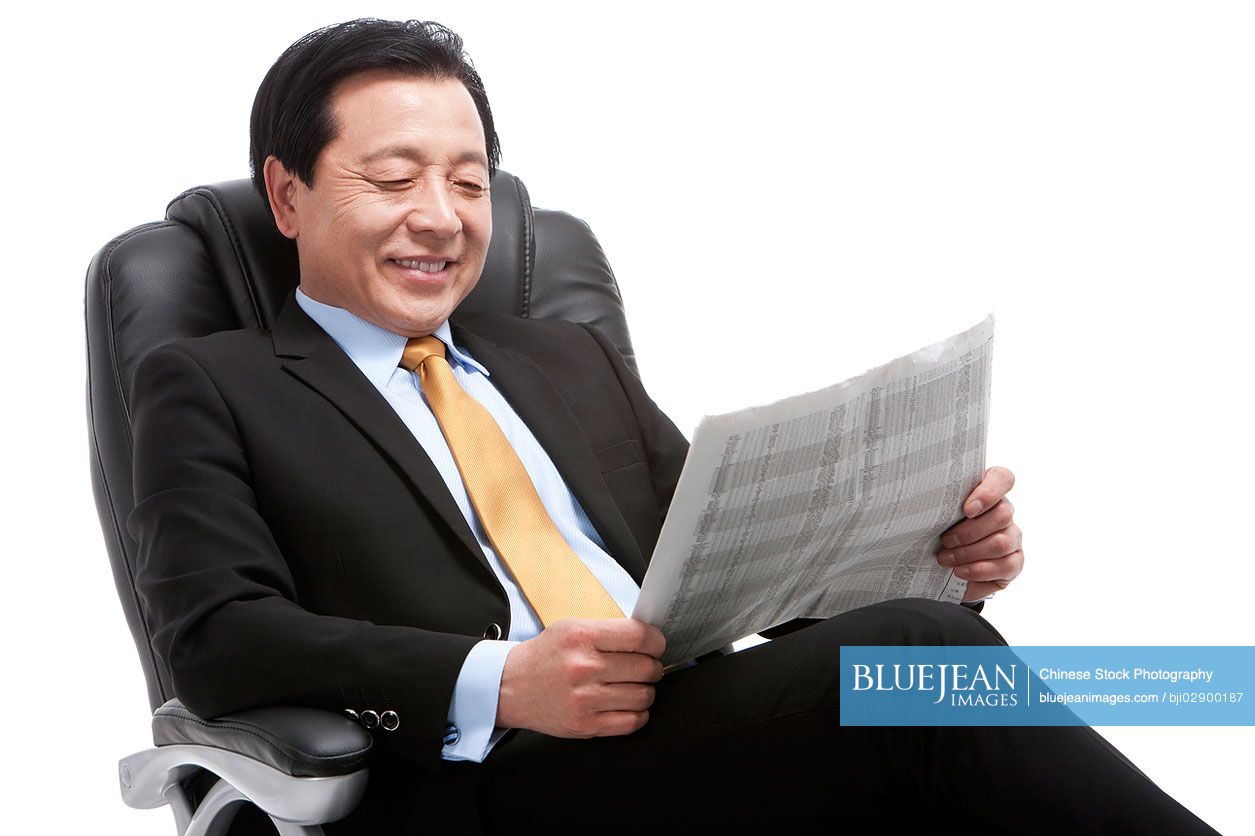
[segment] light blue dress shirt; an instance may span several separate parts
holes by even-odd
[[[447,760],[482,761],[507,729],[494,728],[501,677],[507,654],[515,645],[538,635],[543,627],[507,569],[493,549],[472,506],[448,445],[423,395],[418,376],[398,366],[407,339],[369,323],[344,310],[317,301],[297,289],[297,304],[333,339],[394,409],[437,468],[508,597],[510,609],[510,630],[506,641],[483,640],[474,646],[464,662],[455,686],[442,755]],[[640,591],[633,578],[605,551],[605,545],[586,514],[535,437],[489,380],[490,372],[453,343],[447,320],[432,333],[447,346],[447,358],[459,384],[491,413],[522,462],[561,535],[612,596],[624,613],[631,614]]]

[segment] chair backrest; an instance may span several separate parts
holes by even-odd
[[[285,299],[298,283],[296,246],[277,231],[269,210],[246,179],[193,188],[169,203],[164,221],[141,225],[118,236],[98,251],[87,273],[88,412],[93,489],[117,588],[147,679],[150,704],[154,709],[173,696],[168,672],[153,650],[145,611],[134,585],[136,545],[124,525],[133,508],[130,384],[137,361],[149,350],[174,340],[245,327],[269,328]],[[589,323],[601,329],[633,364],[633,355],[619,290],[607,259],[587,224],[566,213],[533,209],[522,181],[502,171],[492,181],[493,235],[482,278],[461,308]]]

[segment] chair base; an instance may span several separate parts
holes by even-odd
[[[255,760],[229,751],[199,745],[171,745],[147,749],[119,760],[119,776],[123,801],[132,808],[147,809],[170,805],[180,836],[224,836],[241,804],[252,803],[270,817],[281,836],[322,836],[322,824],[343,818],[358,804],[366,789],[370,770],[365,768],[342,776],[298,778]],[[194,808],[182,784],[193,772],[204,769],[220,777],[200,804]]]

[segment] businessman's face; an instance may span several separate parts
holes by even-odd
[[[428,335],[450,315],[479,279],[491,234],[491,212],[484,132],[475,106],[465,87],[457,80],[435,80],[373,70],[350,77],[339,85],[332,100],[338,134],[317,159],[312,188],[287,175],[274,159],[269,161],[291,202],[290,211],[278,213],[281,231],[297,240],[302,289],[317,300],[343,308],[390,331],[407,336]]]

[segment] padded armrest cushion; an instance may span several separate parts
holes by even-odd
[[[261,762],[294,777],[326,777],[344,775],[356,771],[366,765],[373,738],[361,727],[344,716],[325,710],[296,707],[280,707],[255,709],[208,720],[198,717],[176,700],[171,700],[157,709],[152,721],[154,743],[158,746],[188,744],[207,746],[230,751]]]

